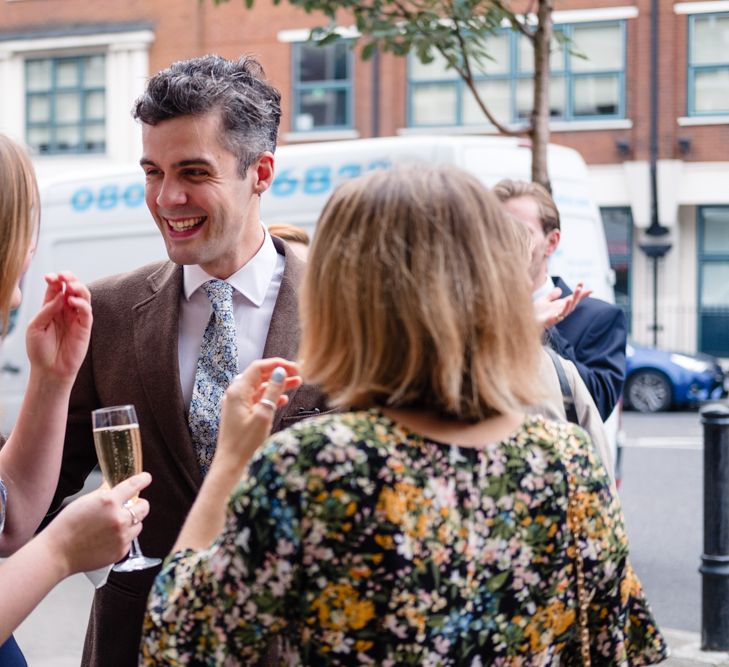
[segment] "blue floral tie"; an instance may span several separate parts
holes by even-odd
[[[188,422],[193,444],[202,475],[206,475],[214,454],[219,427],[221,398],[238,371],[237,337],[233,309],[233,288],[229,283],[216,279],[204,283],[202,287],[211,302],[213,311],[203,336],[189,411]]]

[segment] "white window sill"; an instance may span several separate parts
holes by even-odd
[[[57,51],[63,49],[75,49],[101,47],[117,50],[130,49],[146,50],[153,41],[155,36],[153,30],[133,30],[121,32],[101,32],[94,34],[53,36],[49,37],[27,38],[20,37],[0,42],[3,54],[7,57],[12,54],[42,51]]]
[[[707,116],[699,116],[681,117],[677,118],[677,124],[682,127],[709,125],[718,125],[729,124],[729,114],[725,115]]]
[[[674,12],[680,15],[682,14],[687,15],[703,13],[708,13],[729,11],[729,1],[725,0],[709,0],[711,1],[697,2],[679,2],[674,5]]]
[[[597,131],[631,129],[633,125],[632,121],[628,119],[619,119],[615,120],[577,121],[553,121],[548,125],[551,132]],[[401,136],[435,134],[499,134],[495,127],[491,125],[472,125],[464,126],[440,126],[399,128],[396,133]],[[518,130],[521,126],[513,125],[507,127],[512,130]]]
[[[612,120],[604,119],[602,120],[562,121],[555,121],[550,123],[550,131],[555,132],[591,131],[614,130],[621,130],[630,129],[634,126],[631,119],[616,119]]]
[[[356,130],[326,130],[322,131],[300,132],[288,132],[283,134],[282,137],[286,142],[291,143],[311,142],[356,139],[360,137],[360,133]]]

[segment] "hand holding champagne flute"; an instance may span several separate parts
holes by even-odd
[[[109,486],[114,487],[120,482],[142,471],[142,460],[141,437],[136,412],[133,404],[99,409],[92,412],[92,423],[95,446],[102,474]],[[142,553],[136,536],[132,542],[130,553],[127,559],[115,565],[112,569],[118,572],[129,572],[149,568],[161,563],[161,559],[145,557]],[[130,514],[134,523],[139,522],[133,510],[136,497],[127,501],[124,506]]]

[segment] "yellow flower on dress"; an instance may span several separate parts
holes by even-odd
[[[361,600],[358,593],[349,583],[328,584],[311,605],[312,610],[317,612],[320,626],[325,629],[337,632],[362,629],[375,615],[374,604],[369,600]]]
[[[529,642],[531,650],[535,652],[546,650],[552,643],[554,639],[564,633],[575,621],[575,611],[566,607],[560,600],[555,600],[546,607],[537,610],[525,628],[524,634]]]

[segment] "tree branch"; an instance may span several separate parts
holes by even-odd
[[[524,136],[530,133],[531,129],[513,130],[507,127],[497,120],[484,103],[475,85],[463,35],[457,22],[455,24],[455,32],[459,45],[463,62],[463,68],[452,62],[454,67],[461,77],[473,95],[477,104],[492,125],[496,128],[498,132],[507,136]],[[449,60],[446,54],[442,48],[436,45],[436,47],[443,57]]]
[[[507,15],[512,27],[526,37],[533,41],[533,34],[524,26],[527,24],[519,21],[514,12],[507,8],[501,0],[491,0],[493,5]],[[525,17],[528,15],[525,12]]]

